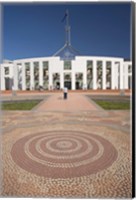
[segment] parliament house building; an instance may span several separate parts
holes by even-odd
[[[66,87],[70,90],[76,90],[81,89],[95,90],[99,89],[100,90],[117,90],[115,89],[123,90],[130,89],[132,80],[132,62],[123,58],[119,57],[87,56],[82,56],[77,50],[72,47],[70,40],[70,29],[68,15],[66,17],[66,30],[65,28],[66,36],[66,40],[64,46],[53,55],[49,57],[26,58],[14,60],[4,60],[0,67],[0,85],[2,91],[7,90],[16,90],[14,91],[23,90],[40,90],[38,89],[47,90],[58,90],[62,89]]]

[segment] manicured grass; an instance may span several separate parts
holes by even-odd
[[[31,100],[33,101],[16,102],[6,103],[2,103],[1,107],[3,111],[4,110],[30,110],[40,102],[40,100]]]
[[[115,101],[111,102],[113,101],[101,100],[95,100],[93,99],[98,105],[107,110],[126,110],[130,109],[130,103],[128,102]]]

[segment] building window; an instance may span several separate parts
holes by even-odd
[[[9,75],[9,67],[5,67],[5,75]]]
[[[66,73],[65,75],[64,73],[64,80],[68,81],[71,80],[71,74],[70,73]]]
[[[91,74],[92,72],[93,65],[93,61],[87,61],[87,74]]]
[[[43,61],[43,68],[47,70],[48,70],[48,61]]]
[[[131,73],[132,71],[131,65],[129,65],[128,68],[128,73]]]
[[[39,80],[39,62],[34,62],[34,78],[35,80]]]
[[[88,89],[92,89],[93,87],[93,61],[87,61],[87,87]]]
[[[71,61],[64,61],[64,70],[71,70]]]
[[[47,78],[48,74],[48,61],[44,61],[43,64],[43,77],[46,78]]]
[[[60,74],[58,73],[54,73],[52,77],[53,77],[53,88],[56,89],[60,89]]]
[[[111,89],[111,61],[107,61],[106,64],[106,87],[107,89]]]
[[[26,89],[29,90],[30,90],[30,63],[25,63],[25,71],[26,85]]]
[[[102,61],[97,61],[97,87],[98,89],[102,89]]]
[[[83,87],[83,73],[76,73],[76,89],[82,89]]]
[[[49,62],[48,61],[44,61],[42,62],[43,68],[43,88],[47,90],[48,89],[49,79]]]
[[[26,76],[28,78],[30,75],[30,64],[29,63],[25,63]]]
[[[34,89],[37,90],[39,89],[39,62],[35,62],[33,63],[34,67]]]

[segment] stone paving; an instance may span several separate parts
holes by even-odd
[[[63,100],[61,93],[52,93],[52,95],[31,111],[4,111],[2,117],[2,143],[3,175],[3,181],[2,196],[7,197],[42,197],[85,198],[131,198],[131,138],[130,131],[131,123],[129,111],[105,111],[91,101],[83,94],[78,94],[70,93],[67,100]]]

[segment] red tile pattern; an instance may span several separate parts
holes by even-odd
[[[13,160],[22,168],[32,173],[49,178],[67,178],[78,177],[86,175],[94,174],[110,166],[116,160],[117,156],[117,151],[113,145],[107,140],[102,137],[95,134],[82,132],[70,131],[51,131],[49,132],[39,133],[32,135],[26,136],[18,140],[13,146],[11,153]]]
[[[38,106],[40,110],[26,111],[7,111],[3,113],[2,124],[2,160],[3,174],[1,196],[8,197],[28,197],[83,198],[131,198],[132,191],[131,154],[131,135],[130,128],[131,126],[130,111],[104,111],[96,106],[93,102],[88,100],[83,94],[69,92],[68,100],[64,100],[61,93],[51,93],[53,95],[45,102]],[[25,98],[24,92],[15,98]],[[33,95],[34,99],[38,93],[35,95],[29,93],[29,96]]]

